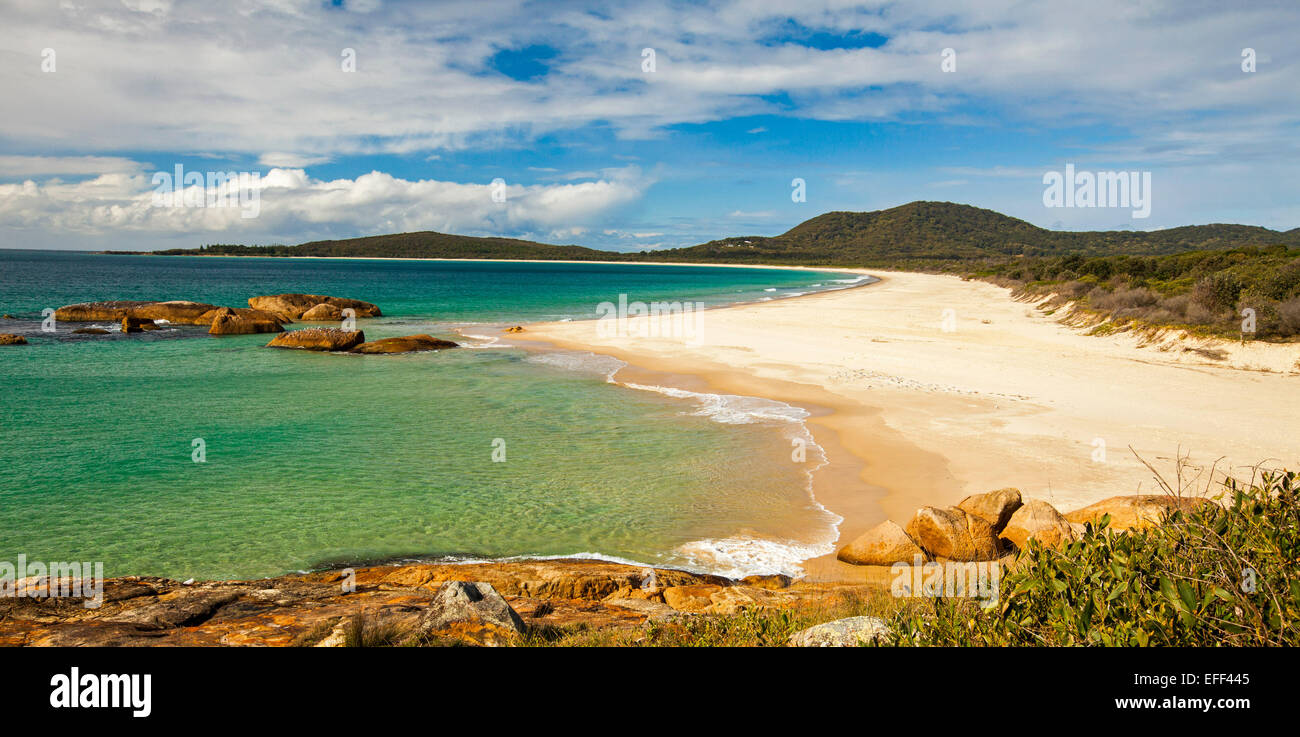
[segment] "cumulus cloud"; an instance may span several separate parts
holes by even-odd
[[[401,179],[376,170],[352,179],[320,180],[299,169],[272,169],[253,183],[251,177],[239,184],[219,183],[210,190],[230,196],[210,197],[208,183],[186,187],[173,199],[170,181],[159,181],[146,174],[107,174],[77,182],[53,181],[0,184],[0,227],[57,230],[84,233],[119,231],[146,233],[221,233],[250,240],[303,233],[405,232],[427,230],[465,234],[517,234],[523,237],[572,237],[583,233],[582,224],[597,222],[637,199],[651,180],[634,167],[607,171],[604,178],[590,181],[548,185],[509,185],[495,198],[493,184]]]

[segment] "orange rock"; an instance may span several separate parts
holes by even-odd
[[[437,350],[458,347],[457,343],[436,338],[423,334],[418,335],[387,338],[361,344],[351,349],[353,353],[374,354],[404,353],[411,352]]]
[[[363,343],[365,339],[363,331],[347,331],[331,328],[311,328],[284,332],[268,342],[267,347],[290,348],[317,351],[347,351]]]
[[[1159,524],[1164,515],[1175,509],[1187,510],[1201,504],[1211,503],[1210,500],[1197,497],[1176,497],[1168,495],[1128,495],[1111,497],[1083,508],[1063,515],[1066,520],[1076,523],[1097,523],[1104,514],[1111,514],[1109,529],[1118,530],[1148,528]]]

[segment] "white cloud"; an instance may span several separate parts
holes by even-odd
[[[135,0],[136,10],[104,0],[77,5],[21,0],[6,10],[6,34],[0,41],[0,91],[7,102],[2,141],[27,147],[78,144],[86,154],[140,149],[185,151],[201,140],[206,148],[256,155],[293,151],[298,164],[337,155],[525,145],[535,136],[607,121],[623,139],[661,136],[666,126],[766,113],[832,120],[896,119],[918,112],[1014,118],[1071,125],[1105,122],[1145,139],[1206,113],[1265,138],[1300,122],[1293,89],[1299,62],[1285,51],[1300,20],[1300,5],[1277,3],[1245,10],[1169,0],[1095,0],[1087,5],[999,0],[977,3],[808,0],[797,5],[761,0],[666,6],[626,1],[593,13],[579,5],[532,4],[519,0],[424,4],[345,3],[342,9],[304,0],[177,4]],[[556,44],[561,51],[543,78],[519,83],[492,70],[487,62],[498,50],[532,43]],[[880,32],[889,40],[880,48],[818,49],[772,38],[791,21],[828,32]],[[57,52],[57,73],[42,74],[31,39]],[[1259,52],[1258,72],[1244,75],[1239,67],[1240,49],[1248,44]],[[645,45],[657,48],[657,72],[642,73],[640,51]],[[939,51],[957,49],[957,72],[941,72]],[[340,54],[345,47],[356,50],[357,72],[342,72]],[[762,97],[781,94],[793,101],[793,109]]]
[[[323,180],[312,178],[302,169],[271,169],[256,184],[257,206],[203,207],[159,207],[151,178],[143,174],[107,174],[79,182],[51,181],[39,184],[31,180],[15,184],[0,184],[0,227],[67,231],[88,234],[116,231],[162,234],[189,233],[219,233],[228,241],[251,242],[307,232],[335,238],[374,233],[431,230],[463,234],[507,234],[535,238],[576,237],[586,232],[584,224],[597,222],[638,199],[651,182],[635,167],[607,171],[604,179],[574,183],[507,187],[505,202],[494,201],[491,184],[401,179],[376,171],[351,179]],[[256,209],[256,217],[244,217],[244,212]]]
[[[113,173],[130,173],[142,171],[143,165],[130,159],[119,157],[93,156],[48,156],[0,155],[0,177],[30,177],[94,175]]]
[[[262,154],[257,161],[261,166],[268,167],[293,168],[303,168],[328,162],[330,158],[326,156],[305,156],[297,154],[276,152]]]

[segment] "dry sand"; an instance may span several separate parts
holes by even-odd
[[[625,334],[602,335],[597,321],[537,324],[512,337],[615,356],[631,364],[618,378],[635,381],[638,370],[660,372],[655,381],[688,389],[766,397],[806,406],[815,413],[808,425],[832,462],[817,473],[814,488],[818,501],[842,515],[841,544],[888,517],[904,524],[918,505],[951,505],[966,495],[1012,485],[1066,512],[1112,495],[1159,492],[1153,477],[1133,451],[1173,482],[1180,452],[1190,458],[1186,474],[1203,490],[1213,468],[1246,478],[1261,461],[1300,469],[1300,345],[1216,343],[1228,358],[1213,361],[1178,339],[1145,346],[1135,335],[1087,336],[993,285],[946,276],[863,270],[883,280],[865,287],[704,311],[693,334],[636,338],[643,317],[627,321]],[[864,574],[827,556],[804,567],[818,578],[859,578]]]

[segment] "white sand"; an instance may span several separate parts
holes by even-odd
[[[953,504],[965,495],[1012,485],[1067,511],[1113,495],[1159,492],[1151,475],[1127,446],[1173,480],[1178,451],[1188,455],[1202,489],[1213,465],[1246,479],[1261,460],[1300,469],[1300,345],[1218,345],[1231,353],[1227,361],[1215,361],[1178,347],[1140,347],[1134,335],[1087,336],[1010,297],[1007,289],[954,277],[865,270],[885,281],[856,289],[705,311],[696,336],[648,337],[600,336],[597,321],[538,324],[519,336],[615,355],[635,366],[700,377],[716,391],[755,395],[831,408],[835,413],[811,422],[814,436],[862,459],[862,484],[842,482],[817,497],[845,517],[842,541],[888,516],[904,523],[918,504]],[[943,331],[944,310],[952,310],[954,331]],[[1270,367],[1273,371],[1247,370],[1230,366]],[[631,299],[653,300],[655,295],[630,295]]]

